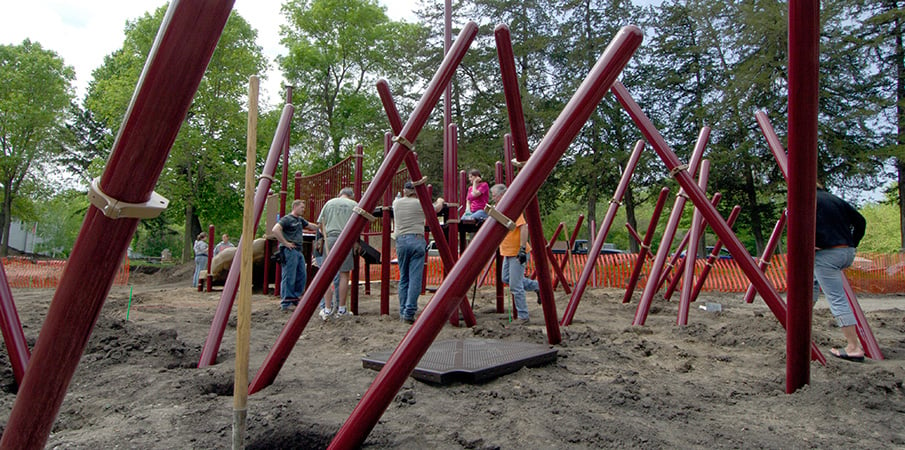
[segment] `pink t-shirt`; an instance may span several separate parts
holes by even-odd
[[[489,201],[489,186],[485,181],[478,184],[476,191],[473,187],[469,187],[468,193],[466,198],[470,203],[470,212],[475,212],[483,210]]]

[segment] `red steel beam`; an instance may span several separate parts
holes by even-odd
[[[629,303],[640,276],[644,263],[645,259],[650,256],[650,247],[656,227],[663,209],[670,189],[664,186],[661,190],[647,229],[644,239],[637,239],[640,244],[640,249],[627,287],[624,296],[622,303]],[[625,224],[636,237],[638,235],[629,224]]]
[[[677,317],[677,325],[683,326],[687,325],[688,317],[688,312],[691,302],[691,295],[694,284],[694,273],[698,246],[703,230],[703,220],[699,210],[695,208],[693,214],[692,223],[689,231],[690,239],[686,248],[685,257],[683,261],[684,265],[684,269],[683,285]],[[706,159],[702,161],[698,179],[698,186],[705,192],[709,180],[710,166],[710,161]],[[721,199],[721,193],[715,193],[712,202],[715,203]],[[675,278],[678,279],[678,270]]]
[[[571,325],[591,274],[596,265],[600,251],[606,238],[632,177],[634,171],[645,145],[644,140],[638,140],[623,171],[620,182],[610,202],[604,219],[589,251],[587,260],[564,312],[561,322],[563,326]]]
[[[202,368],[216,363],[217,353],[237,294],[241,269],[241,238],[240,238],[220,299],[206,340],[197,367]],[[255,192],[254,203],[254,229],[253,234],[257,232],[257,228],[264,210],[267,196],[282,148],[282,144],[288,138],[289,126],[294,110],[293,105],[285,105],[273,139],[263,171]],[[280,279],[276,278],[275,285],[279,285]]]
[[[362,212],[372,211],[381,193],[391,182],[397,169],[405,158],[408,167],[409,157],[414,158],[413,153],[408,148],[420,132],[427,120],[432,109],[439,99],[443,89],[450,81],[455,71],[477,33],[477,25],[470,21],[462,30],[450,52],[448,52],[408,121],[397,136],[388,156],[383,161],[358,206]],[[272,383],[314,312],[333,277],[339,270],[343,258],[351,249],[353,240],[368,221],[359,213],[351,217],[337,240],[335,249],[328,254],[321,269],[312,281],[310,288],[305,292],[298,308],[293,313],[250,385],[249,394],[256,392]],[[430,204],[424,184],[416,186],[423,207],[425,200]],[[435,241],[445,243],[441,233]],[[414,326],[424,322],[424,313]],[[451,310],[440,320],[444,320],[452,314]],[[436,221],[436,214],[428,216]],[[462,296],[456,299],[461,304]],[[448,244],[445,253],[449,255]]]
[[[211,273],[212,262],[213,256],[213,251],[215,243],[215,228],[213,224],[209,224],[208,233],[208,254],[205,281],[207,293],[212,291],[211,284],[212,286],[213,277]],[[199,292],[202,290],[200,281],[198,287]]]
[[[694,183],[689,173],[679,168],[680,162],[674,153],[623,85],[618,81],[613,85],[613,90],[621,104],[654,148],[661,159],[671,171],[675,171],[675,177],[696,207],[700,208],[704,217],[732,255],[736,262],[750,280],[754,281],[771,311],[784,327],[786,326],[786,309],[779,295],[760,270],[756,266],[753,259],[713,206],[709,204],[705,195]],[[812,357],[825,365],[825,357],[812,342],[811,347]],[[813,244],[811,249],[813,255]]]
[[[14,376],[17,385],[21,385],[27,367],[30,354],[20,319],[17,312],[5,270],[0,262],[0,327]]]
[[[543,139],[518,176],[495,207],[494,213],[480,229],[462,257],[463,263],[457,264],[441,285],[422,315],[405,336],[331,443],[329,449],[345,449],[360,446],[421,358],[439,333],[446,318],[457,308],[470,283],[478,276],[482,266],[475,261],[487,261],[509,230],[500,220],[512,221],[521,213],[552,171],[555,165],[597,106],[640,43],[642,31],[634,26],[626,26],[619,32]]]
[[[104,171],[98,184],[100,192],[119,202],[142,204],[152,201],[152,193],[233,5],[231,0],[187,1],[173,0],[164,17]],[[131,217],[117,217],[112,204],[106,208],[113,218],[97,207],[89,208],[50,307],[0,443],[0,447],[11,449],[43,449],[70,382],[139,220]]]
[[[384,191],[381,220],[383,231],[381,235],[381,249],[382,253],[381,264],[381,282],[380,305],[380,315],[389,315],[390,281],[390,268],[391,241],[390,234],[391,224],[390,209],[392,205],[393,197],[390,185]],[[392,146],[392,133],[385,133],[384,142],[384,156],[387,156]]]
[[[531,156],[529,147],[514,58],[509,27],[500,23],[495,30],[495,38],[511,133],[511,142],[514,149],[515,157],[520,163],[526,162]],[[529,233],[529,237],[536,269],[548,341],[551,344],[559,343],[561,339],[553,287],[553,283],[549,268],[552,252],[548,255],[538,201],[536,195],[528,203],[524,211]]]
[[[496,300],[497,313],[501,313],[505,312],[505,306],[504,291],[502,279],[502,258],[497,250],[494,257],[495,263],[495,276]],[[495,164],[495,182],[498,184],[505,184],[503,164],[498,160]]]
[[[664,269],[665,262],[676,233],[679,221],[683,212],[686,201],[685,189],[683,188],[677,194],[653,264],[648,277],[647,282],[633,320],[633,325],[644,325],[654,296],[662,283],[661,275]],[[710,128],[705,126],[701,130],[694,150],[691,157],[686,173],[695,173],[709,137]],[[620,97],[616,88],[623,85],[617,82],[614,86],[614,92]],[[680,251],[680,250],[676,250],[676,257]],[[676,167],[681,165],[676,161]],[[668,167],[671,171],[673,167]]]
[[[673,257],[673,261],[679,260],[674,266],[675,272],[675,276],[671,279],[664,296],[665,300],[669,300],[676,289],[680,278],[679,274],[687,269],[687,257],[680,257],[683,250],[689,250],[685,252],[686,256],[692,249],[696,248],[696,244],[693,246],[689,244],[690,240],[699,240],[700,236],[690,230],[683,238]],[[716,208],[721,200],[722,194],[718,192],[713,195],[711,199],[711,204]],[[664,275],[664,279],[667,277]]]

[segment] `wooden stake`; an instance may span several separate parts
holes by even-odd
[[[238,298],[238,311],[234,390],[233,450],[245,449],[248,385],[249,349],[251,307],[252,274],[254,227],[253,221],[254,211],[253,201],[254,193],[254,173],[255,169],[258,108],[258,94],[259,80],[256,75],[249,78],[247,143],[243,224],[241,240],[241,271]]]

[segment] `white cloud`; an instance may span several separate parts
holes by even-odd
[[[75,68],[77,96],[84,97],[93,70],[102,65],[104,57],[121,47],[124,37],[123,30],[127,21],[133,20],[167,3],[162,0],[86,0],[75,2],[68,0],[36,0],[14,1],[3,1],[0,7],[0,44],[18,44],[27,38],[59,54],[67,64]],[[262,98],[270,103],[280,103],[282,78],[274,61],[277,56],[286,51],[279,43],[279,29],[284,20],[280,12],[281,0],[235,0],[235,8],[258,32],[258,43],[271,64],[271,69],[267,74],[268,80],[262,83]],[[387,7],[388,15],[394,19],[413,20],[412,12],[417,0],[379,0]]]

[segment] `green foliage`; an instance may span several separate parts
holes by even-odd
[[[165,223],[154,227],[149,251],[160,254],[156,247],[165,246],[168,224],[183,222],[183,252],[173,251],[174,256],[188,251],[192,236],[211,223],[220,229],[239,230],[241,225],[244,183],[247,83],[249,76],[263,72],[267,63],[255,41],[258,33],[234,11],[229,18],[181,129],[160,178],[158,192],[171,200]],[[95,118],[106,125],[111,135],[119,126],[167,7],[161,7],[152,14],[146,14],[126,25],[124,46],[105,58],[104,64],[94,72],[94,79],[90,84],[86,105]]]
[[[16,213],[11,208],[23,185],[30,183],[41,183],[40,170],[59,150],[59,144],[65,131],[64,124],[66,110],[71,101],[74,72],[55,52],[43,48],[40,44],[26,39],[19,45],[0,45],[0,151],[0,184],[2,188],[2,245],[0,253],[6,254],[9,236],[9,227],[11,216]]]
[[[35,203],[39,223],[37,227],[37,233],[40,239],[35,248],[36,252],[60,258],[68,258],[80,231],[89,204],[85,192],[69,189],[50,196],[39,202]]]
[[[867,221],[866,233],[859,245],[858,250],[862,252],[893,253],[900,251],[899,229],[899,225],[898,221],[899,211],[897,206],[889,204],[866,204],[860,211]]]

